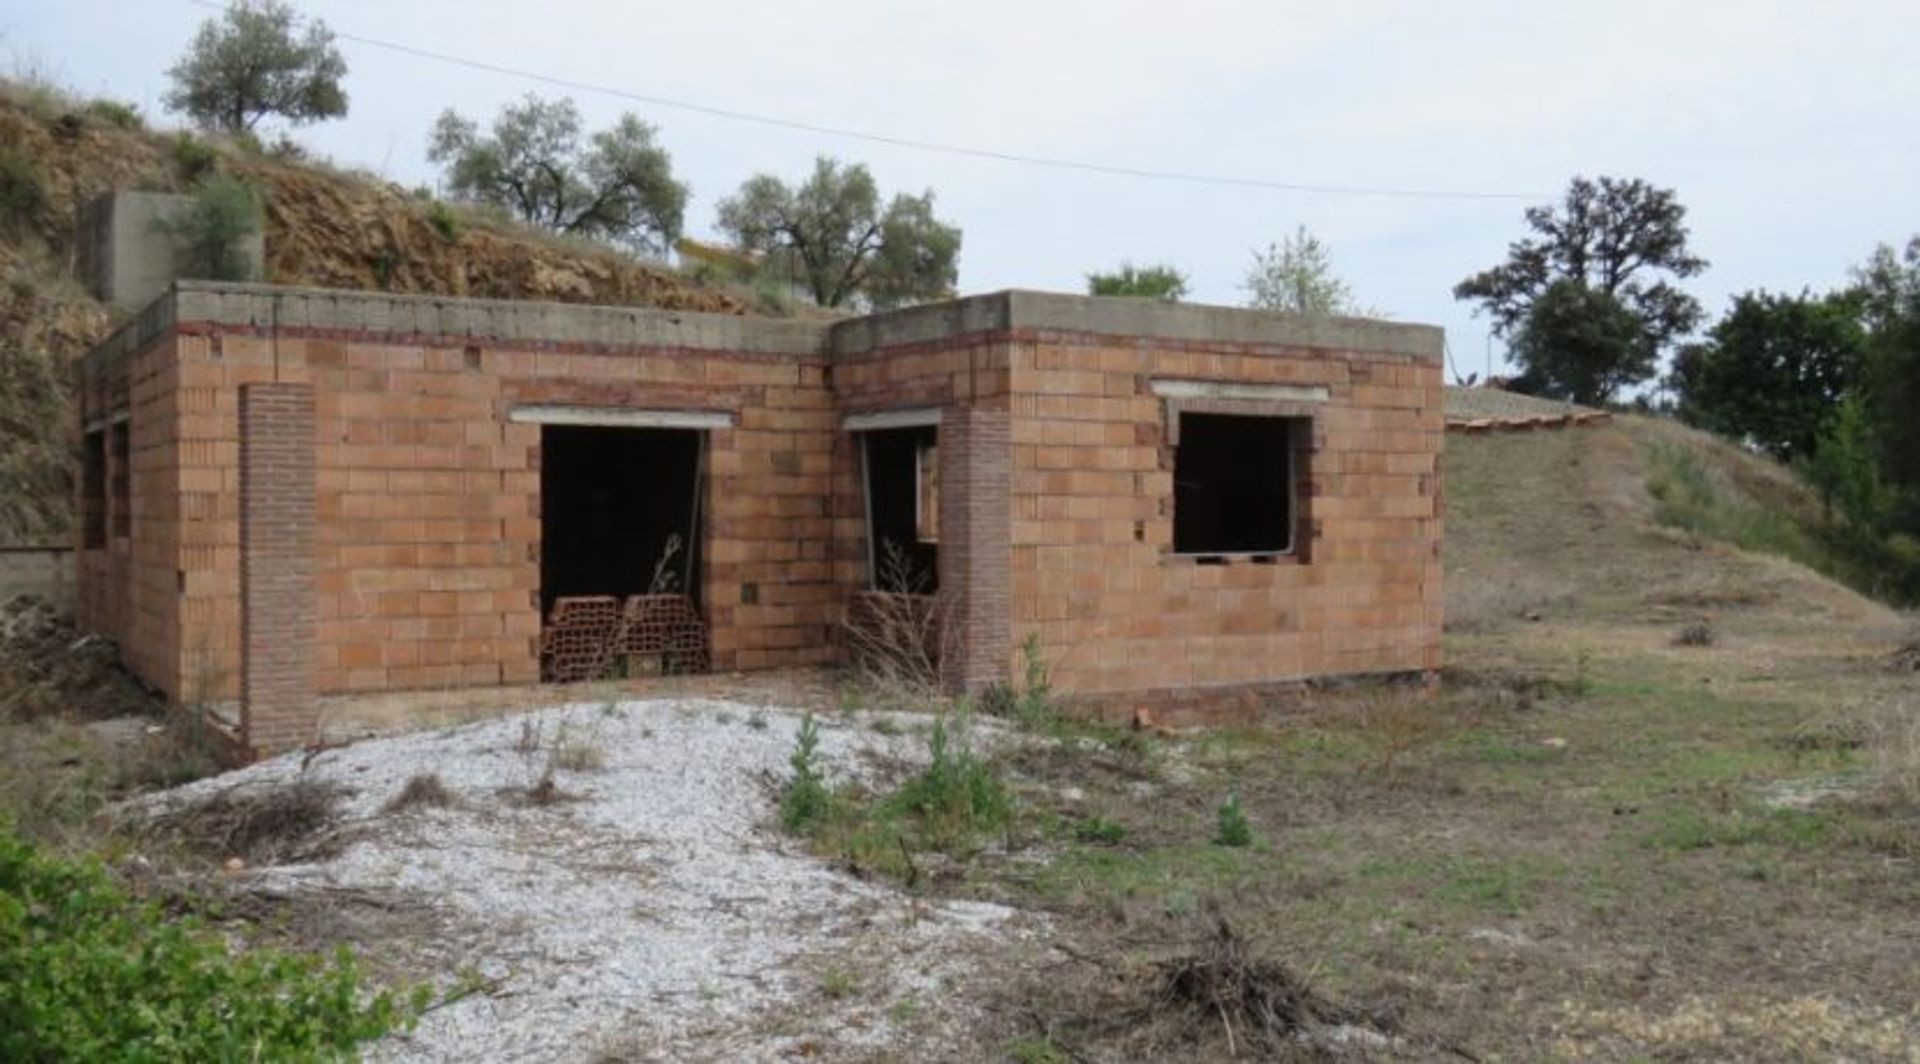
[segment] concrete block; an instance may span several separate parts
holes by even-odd
[[[175,217],[193,201],[190,196],[155,192],[117,191],[98,197],[83,207],[78,220],[77,271],[97,296],[120,310],[136,310],[148,305],[180,277],[181,263],[175,239],[160,227]],[[264,260],[263,227],[257,226],[254,233],[237,244],[257,273]]]

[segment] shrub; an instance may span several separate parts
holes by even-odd
[[[37,223],[46,203],[46,192],[41,177],[30,159],[16,152],[8,151],[0,154],[0,232],[19,234],[28,231]]]
[[[21,1061],[317,1059],[350,1055],[355,1046],[406,1024],[425,1003],[424,988],[404,1004],[385,991],[363,1001],[358,971],[344,950],[329,961],[263,949],[232,954],[218,936],[192,921],[167,921],[156,906],[131,900],[97,865],[49,859],[15,838],[10,825],[0,824],[0,1059]]]
[[[155,227],[175,240],[181,276],[209,280],[245,280],[254,277],[257,265],[239,242],[260,230],[261,201],[254,187],[237,178],[214,174],[201,183],[190,204],[174,217],[156,221]]]
[[[181,177],[188,181],[197,181],[209,173],[218,160],[218,151],[214,146],[186,132],[176,134],[172,148],[173,161]]]
[[[1234,791],[1217,810],[1217,826],[1213,841],[1218,845],[1235,848],[1249,847],[1253,841],[1251,826],[1241,806],[1238,796]]]
[[[434,201],[428,209],[426,217],[429,223],[441,237],[450,243],[455,243],[460,239],[462,228],[460,220],[451,206],[441,201]]]
[[[140,130],[145,128],[145,123],[137,106],[110,99],[97,99],[88,103],[82,111],[87,117],[117,128],[129,130]]]
[[[803,719],[796,735],[796,748],[789,760],[793,775],[783,788],[780,805],[782,826],[792,832],[805,832],[826,819],[832,808],[832,796],[817,765],[818,725],[810,712]]]

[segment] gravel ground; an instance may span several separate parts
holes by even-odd
[[[428,1013],[413,1032],[372,1046],[371,1058],[395,1060],[762,1059],[786,1056],[968,1056],[972,1014],[963,978],[1013,960],[1039,924],[1032,916],[988,904],[932,901],[835,871],[771,828],[775,782],[787,772],[798,716],[778,710],[698,700],[579,704],[437,732],[366,742],[322,754],[305,767],[295,754],[157,796],[161,807],[202,799],[222,789],[282,785],[300,776],[351,788],[339,807],[349,845],[328,860],[241,872],[246,889],[315,899],[371,892],[417,906],[433,928],[414,960],[443,987],[476,972],[488,988]],[[924,756],[922,739],[822,721],[820,755],[831,773],[871,774],[875,763]],[[432,772],[458,797],[456,808],[385,809],[413,775]],[[563,798],[531,805],[525,796],[567,748],[601,752],[604,767],[552,772]]]

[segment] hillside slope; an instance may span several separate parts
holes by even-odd
[[[1827,561],[1805,527],[1818,517],[1818,500],[1788,469],[1697,431],[1660,419],[1619,415],[1602,426],[1477,436],[1449,433],[1446,455],[1446,532],[1448,629],[1457,632],[1487,631],[1533,619],[1656,622],[1703,616],[1739,618],[1742,623],[1791,626],[1828,621],[1845,625],[1894,626],[1895,612],[1801,563]]]
[[[95,196],[116,189],[183,191],[210,168],[237,175],[263,191],[266,204],[264,280],[274,283],[410,293],[640,306],[737,314],[758,309],[733,291],[695,282],[669,268],[581,242],[559,240],[475,213],[439,208],[454,225],[434,225],[431,201],[378,179],[126,124],[125,113],[75,100],[47,88],[0,83],[0,341],[0,543],[63,542],[70,526],[70,365],[118,322],[73,278],[76,211]]]

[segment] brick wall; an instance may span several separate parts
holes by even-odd
[[[315,410],[312,386],[305,384],[253,383],[241,387],[239,400],[241,739],[257,755],[292,749],[317,738],[318,721],[314,669]]]
[[[1010,576],[1011,451],[1008,411],[977,406],[949,408],[940,426],[940,584],[949,601],[947,621],[954,629],[942,662],[947,687],[972,692],[1007,680],[1011,648],[1009,635],[1011,615]]]
[[[178,501],[187,512],[182,558],[186,670],[224,698],[236,696],[239,665],[238,509],[237,395],[243,385],[273,377],[312,384],[315,393],[316,523],[315,541],[316,677],[321,694],[534,682],[538,677],[539,425],[508,420],[516,404],[547,404],[721,411],[734,415],[734,426],[709,433],[701,592],[712,626],[715,667],[725,669],[823,662],[835,653],[830,637],[839,603],[831,572],[830,466],[836,437],[823,360],[675,350],[597,350],[586,344],[511,349],[444,338],[386,338],[187,325],[178,337],[186,452]]]
[[[1036,634],[1061,690],[1086,695],[1283,682],[1315,675],[1410,671],[1438,668],[1440,639],[1438,460],[1442,431],[1440,370],[1432,360],[1354,351],[1167,344],[1053,333],[1017,338],[1012,345],[1013,518],[1012,523],[1013,643]],[[1306,459],[1311,539],[1295,557],[1208,564],[1172,554],[1172,463],[1167,400],[1153,393],[1155,379],[1326,387],[1329,399],[1300,410],[1312,417],[1314,448]]]
[[[120,638],[132,667],[183,702],[235,700],[242,690],[242,392],[251,386],[306,385],[312,392],[312,683],[321,694],[528,682],[537,679],[540,426],[512,419],[515,408],[548,405],[724,412],[732,421],[707,433],[700,590],[719,670],[835,661],[844,603],[868,578],[857,440],[840,426],[846,415],[927,406],[942,412],[942,586],[957,594],[956,682],[971,687],[1019,673],[1019,643],[1035,635],[1061,689],[1086,695],[1266,684],[1314,675],[1427,670],[1439,665],[1441,376],[1434,358],[1385,352],[1423,338],[1307,324],[1302,346],[1156,338],[1007,325],[1022,297],[992,297],[860,323],[849,344],[766,332],[736,351],[725,320],[648,316],[638,334],[684,334],[704,345],[484,339],[386,330],[376,317],[437,315],[512,334],[516,314],[537,318],[536,336],[587,331],[557,310],[339,296],[339,306],[367,321],[351,330],[281,322],[277,290],[211,292],[218,314],[150,329],[113,359],[89,357],[83,419],[129,414],[133,476],[131,535],[80,557],[81,607],[87,624]],[[1172,401],[1153,392],[1159,379],[1325,388],[1325,401],[1295,405],[1310,422],[1302,548],[1295,556],[1208,564],[1172,555]],[[1115,314],[1151,329],[1198,310],[1027,300],[1045,314]],[[1227,330],[1263,336],[1274,320],[1225,310]],[[613,336],[627,326],[624,313],[566,311]],[[1383,352],[1329,343],[1341,335],[1387,338]],[[332,296],[293,293],[310,323]]]

